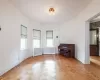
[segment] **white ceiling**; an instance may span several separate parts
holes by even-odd
[[[45,23],[54,23],[59,24],[57,23],[62,23],[71,19],[80,13],[89,3],[90,2],[92,1],[90,0],[12,0],[13,4],[19,9],[20,9],[21,12],[25,15],[31,19],[38,21],[36,22]],[[48,14],[48,10],[50,7],[54,7],[56,11],[55,14],[56,15],[50,15]]]

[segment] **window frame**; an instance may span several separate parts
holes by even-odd
[[[38,48],[41,48],[41,30],[35,29],[33,29],[33,36],[32,34],[33,38],[32,41],[33,45],[34,43],[33,40],[37,38],[34,38],[34,31],[40,31],[40,39],[36,39],[39,40],[40,40],[40,47]],[[33,46],[34,49],[34,44]]]
[[[26,50],[27,48],[28,43],[27,40],[27,35],[28,37],[27,32],[27,27],[23,25],[21,25],[21,32],[20,36],[21,34],[21,39],[23,39],[22,35],[23,37],[24,35],[24,39],[26,39],[25,45],[25,49],[22,49],[21,46],[21,40],[20,43],[20,50]],[[23,26],[26,30],[26,35],[22,34],[22,29],[24,28],[22,28]]]
[[[54,34],[53,30],[46,30],[46,47],[48,47],[47,44],[47,39],[52,39],[53,43],[52,42],[53,46],[51,47],[54,47],[54,43],[53,32]],[[52,32],[52,38],[48,38],[47,36],[47,32]]]

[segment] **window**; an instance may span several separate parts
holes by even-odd
[[[26,27],[22,25],[21,26],[21,48],[20,46],[21,50],[25,50],[27,47],[27,27]]]
[[[48,30],[47,32],[46,30],[46,35],[47,47],[53,47],[53,31],[52,30]]]
[[[33,47],[36,48],[40,48],[41,46],[41,31],[39,30],[33,29]]]

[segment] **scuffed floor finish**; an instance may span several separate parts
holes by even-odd
[[[8,72],[2,76],[1,77],[2,79],[0,80],[100,80],[100,66],[92,62],[91,63],[90,65],[84,65],[76,60],[71,58],[66,58],[62,56],[58,55],[42,55],[44,56],[33,57],[35,58],[30,58],[24,61],[19,65],[15,68]]]

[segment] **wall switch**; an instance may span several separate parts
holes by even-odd
[[[58,38],[58,36],[55,37]]]
[[[1,25],[0,27],[0,32],[1,30]]]

